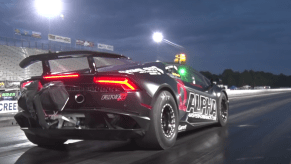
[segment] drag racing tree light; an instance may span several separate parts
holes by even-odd
[[[182,77],[183,76],[187,73],[186,72],[185,68],[181,68],[180,70],[179,68],[179,73]]]
[[[183,54],[177,54],[175,57],[174,61],[175,63],[184,64],[186,63],[186,55],[182,53]]]

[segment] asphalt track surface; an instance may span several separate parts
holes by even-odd
[[[70,164],[115,163],[121,164],[126,163],[198,163],[227,163],[231,164],[236,163],[283,163],[290,163],[291,157],[291,91],[274,94],[264,94],[262,95],[231,97],[230,100],[229,124],[225,127],[210,126],[202,128],[189,132],[180,133],[175,146],[168,150],[160,151],[143,150],[134,146],[128,141],[78,141],[70,140],[63,146],[56,148],[41,148],[29,142],[22,131],[16,126],[4,127],[0,128],[0,164],[8,164],[12,163],[27,164],[53,163],[57,164],[61,163]]]

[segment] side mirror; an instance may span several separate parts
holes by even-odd
[[[213,79],[211,77],[210,81],[212,87],[213,85]]]

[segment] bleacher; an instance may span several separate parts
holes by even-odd
[[[42,74],[42,66],[40,62],[32,65],[24,69],[22,69],[19,65],[20,61],[29,56],[44,53],[48,53],[48,51],[46,50],[33,49],[31,48],[19,47],[3,45],[0,45],[0,81],[8,80],[11,81],[20,81],[24,79],[28,78],[32,76],[37,76]]]

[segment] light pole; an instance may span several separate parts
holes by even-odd
[[[35,6],[37,10],[37,11],[40,15],[45,17],[48,18],[49,22],[49,30],[48,34],[50,34],[50,22],[51,18],[56,17],[54,16],[59,16],[59,14],[62,18],[65,16],[61,15],[62,8],[62,4],[61,0],[35,0]],[[50,46],[50,41],[49,43],[49,48]]]
[[[175,43],[172,42],[166,39],[164,39],[163,34],[160,32],[155,32],[152,37],[154,41],[154,42],[158,43],[157,46],[157,54],[159,57],[159,43],[164,42],[183,51],[185,51],[184,47]]]
[[[165,40],[162,34],[163,33],[157,32],[155,32],[153,35],[153,40],[157,43],[161,43],[163,41],[168,44],[177,48],[184,49],[184,47],[175,43],[172,42],[166,39]]]

